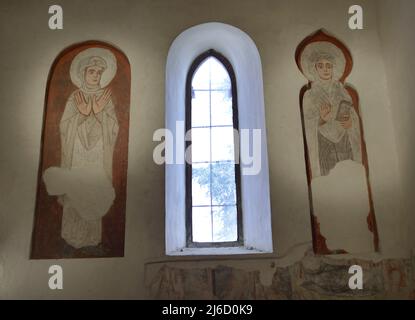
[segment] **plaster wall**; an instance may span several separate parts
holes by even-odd
[[[415,212],[411,209],[415,204],[415,200],[413,196],[415,173],[413,166],[415,159],[415,149],[413,146],[413,139],[415,132],[412,122],[415,116],[415,109],[414,107],[415,95],[413,88],[415,81],[415,63],[414,59],[415,53],[414,31],[415,29],[415,2],[408,0],[391,1],[389,0],[382,0],[379,4],[379,29],[383,55],[384,59],[388,90],[389,88],[391,118],[394,124],[396,139],[396,147],[399,160],[399,166],[402,179],[402,188],[405,202],[404,202],[406,218],[408,222],[408,228],[405,233],[407,242],[407,246],[413,250],[415,249]]]
[[[363,257],[369,259],[408,256],[408,248],[402,244],[407,225],[401,203],[401,181],[396,146],[401,154],[408,152],[409,136],[397,143],[394,127],[402,118],[392,117],[378,31],[377,0],[362,0],[365,16],[365,30],[353,31],[347,28],[349,1],[335,0],[250,1],[246,0],[168,0],[135,1],[123,0],[60,1],[64,11],[64,30],[48,30],[48,1],[5,1],[0,3],[0,98],[0,298],[145,298],[149,296],[145,285],[146,269],[163,264],[164,260],[187,261],[184,257],[165,257],[164,220],[164,168],[153,163],[152,153],[156,143],[152,141],[153,132],[165,125],[165,69],[168,50],[176,36],[191,26],[212,21],[227,23],[241,29],[253,39],[262,59],[268,148],[274,254],[265,256],[228,257],[227,265],[236,265],[243,259],[263,273],[261,277],[270,279],[273,273],[267,273],[268,263],[263,268],[262,258],[289,264],[301,258],[311,243],[310,216],[299,105],[299,90],[307,82],[295,65],[294,54],[296,47],[304,37],[323,27],[345,42],[353,54],[354,68],[348,80],[359,92],[369,161],[371,183],[380,239],[381,254]],[[125,257],[112,259],[28,260],[35,202],[46,81],[51,64],[60,51],[72,44],[91,39],[106,41],[118,46],[129,58],[132,75]],[[62,265],[64,272],[64,291],[48,289],[48,267],[54,264]],[[202,263],[216,264],[221,262],[215,257],[199,259]],[[409,124],[396,133],[410,134]],[[408,176],[406,186],[413,186]],[[405,117],[403,108],[399,113]]]

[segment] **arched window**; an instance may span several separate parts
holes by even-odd
[[[187,141],[187,147],[191,146],[191,153],[186,165],[186,234],[188,247],[233,246],[243,246],[243,237],[240,180],[237,95],[235,74],[229,61],[217,51],[211,49],[197,57],[191,66],[187,76],[186,87],[186,132],[190,131],[191,141]]]
[[[166,128],[169,134],[166,145],[166,153],[170,161],[166,161],[165,220],[166,255],[223,255],[273,252],[267,147],[261,59],[258,50],[250,37],[240,29],[221,23],[212,22],[191,27],[183,32],[173,41],[168,54],[166,66]],[[236,225],[225,221],[225,230],[215,232],[215,214],[220,215],[215,208],[214,192],[203,190],[205,210],[205,222],[194,220],[189,228],[189,221],[196,216],[196,200],[188,195],[192,195],[191,188],[196,189],[211,184],[208,178],[214,180],[215,175],[210,175],[210,166],[214,166],[215,149],[226,145],[226,135],[215,135],[214,131],[220,131],[219,124],[228,126],[226,130],[239,128],[240,148],[234,147],[234,153],[240,149],[240,162],[229,175],[218,173],[222,187],[225,180],[234,182],[235,193],[229,191],[235,201],[229,207],[233,214],[227,215],[235,221],[236,208]],[[226,97],[228,105],[228,116],[222,116],[221,111],[226,111],[226,106],[218,111],[212,98],[221,92],[197,86],[199,76],[206,74],[210,77],[211,73],[202,72],[204,68],[212,68],[212,62],[230,78],[230,88],[222,88],[222,96]],[[199,130],[199,143],[197,138],[198,132],[193,133],[193,156],[205,155],[205,170],[198,168],[203,167],[202,163],[189,166],[184,158],[189,158],[189,150],[182,142],[191,138],[183,138],[186,133],[186,124],[191,129],[193,119],[195,129]],[[198,185],[192,183],[193,170],[206,173],[204,177],[195,179]],[[205,141],[201,138],[199,127],[206,126]],[[199,226],[207,231],[204,239],[203,232],[196,230]],[[200,109],[198,113],[193,112],[197,105]],[[223,160],[222,165],[232,169]],[[225,192],[220,197],[228,198]],[[229,161],[239,159],[239,155]],[[192,79],[195,85],[192,91]],[[209,143],[203,143],[208,139]]]

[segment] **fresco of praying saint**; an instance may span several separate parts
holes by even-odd
[[[61,145],[61,162],[60,167],[50,167],[44,171],[43,178],[48,194],[58,196],[58,201],[63,208],[61,235],[67,244],[77,249],[87,247],[100,245],[102,238],[102,218],[106,214],[115,200],[115,192],[112,181],[112,165],[114,148],[117,138],[119,127],[111,92],[108,86],[116,73],[117,67],[116,59],[112,52],[103,48],[89,48],[76,55],[71,64],[70,71],[70,76],[77,89],[71,93],[66,102],[59,126]]]

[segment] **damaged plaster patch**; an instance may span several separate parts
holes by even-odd
[[[271,272],[265,272],[267,277],[272,274],[271,281],[264,285],[261,276],[264,272],[263,268],[252,269],[252,260],[244,268],[239,261],[238,266],[220,265],[205,267],[195,267],[194,263],[189,264],[189,268],[176,267],[163,262],[147,286],[151,298],[156,299],[298,299],[387,299],[391,298],[410,299],[414,298],[413,261],[409,259],[388,259],[377,262],[358,259],[332,259],[326,256],[316,256],[309,250],[301,260],[286,266],[279,265],[275,259],[270,258],[266,263]],[[361,265],[364,274],[363,278],[364,284],[363,290],[351,290],[348,286],[348,282],[351,275],[348,272],[350,265]]]

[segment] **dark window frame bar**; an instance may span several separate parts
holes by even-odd
[[[196,89],[192,89],[194,93],[195,92],[199,91],[204,92],[218,92],[222,91],[225,92],[229,91],[229,89],[232,89],[230,88],[228,89]]]
[[[235,163],[235,161],[233,160],[216,160],[212,161],[196,161],[191,163],[194,164],[217,164],[224,163],[228,164]]]
[[[228,128],[233,128],[233,125],[227,124],[223,125],[219,125],[205,126],[201,125],[203,126],[193,126],[192,129],[202,129],[219,128],[225,128],[230,127]]]
[[[240,159],[236,159],[236,155],[240,154],[235,148],[240,146],[236,142],[236,138],[234,135],[235,171],[236,205],[237,213],[237,240],[226,242],[193,242],[192,221],[192,164],[185,160],[186,166],[185,172],[186,192],[186,246],[190,248],[208,248],[231,247],[239,247],[244,245],[243,230],[242,204],[241,199],[241,180]],[[192,129],[191,118],[192,96],[192,79],[195,72],[202,62],[208,58],[213,57],[220,61],[227,71],[231,81],[232,102],[233,124],[233,128],[239,131],[238,114],[238,102],[236,81],[236,77],[231,63],[220,53],[212,49],[210,49],[197,57],[191,65],[187,74],[185,92],[185,128],[186,132]],[[185,151],[191,144],[191,138],[190,141],[185,141]]]

